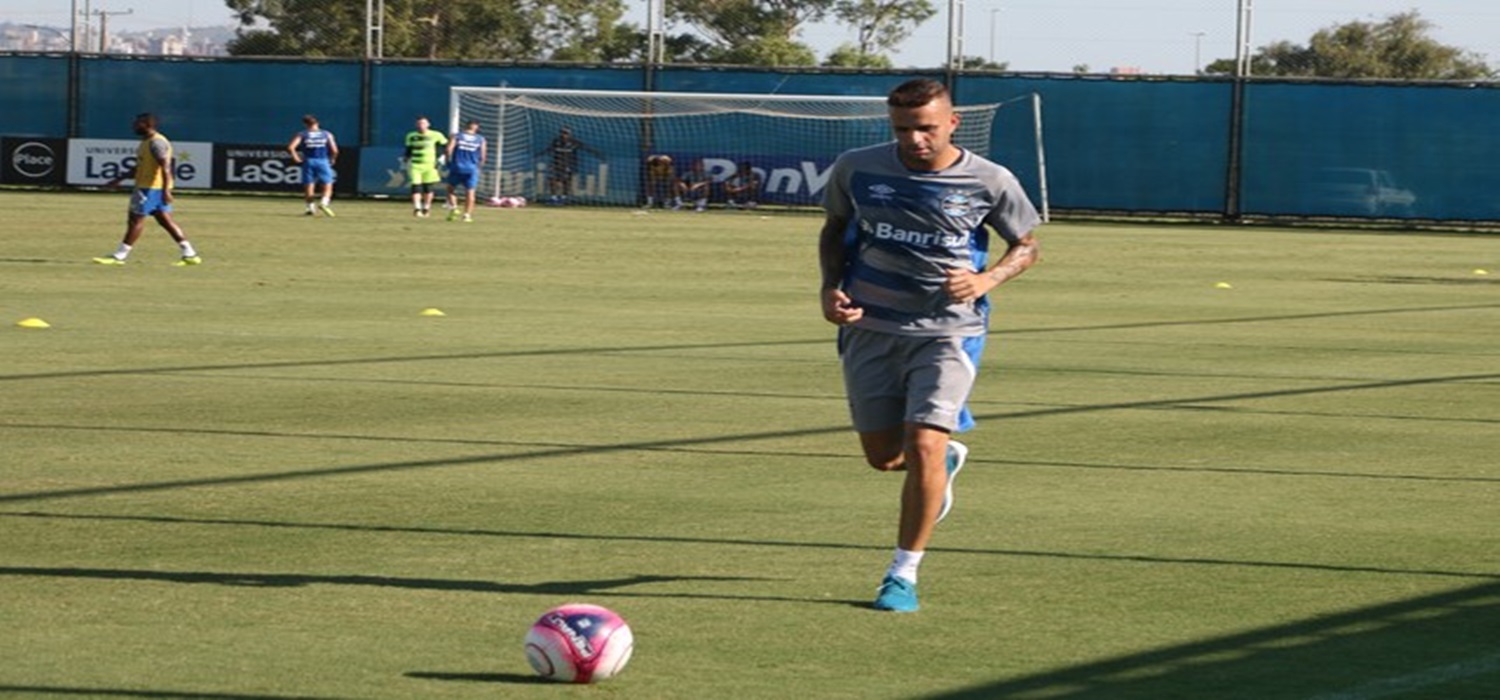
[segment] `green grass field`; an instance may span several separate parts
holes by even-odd
[[[864,467],[849,427],[829,327],[816,309],[816,215],[532,208],[482,211],[473,225],[412,219],[402,202],[339,201],[337,219],[302,218],[300,198],[180,197],[178,216],[207,262],[178,269],[170,240],[152,227],[125,268],[89,264],[119,240],[125,195],[1,193],[0,322],[0,697],[201,698],[1297,698],[1495,698],[1500,669],[1500,237],[1465,235],[1055,223],[1042,230],[1044,262],[1003,291],[974,406],[980,418],[953,515],[941,526],[922,570],[923,612],[882,615],[866,608],[893,547],[899,479]],[[633,624],[636,656],[620,678],[595,686],[560,686],[534,680],[520,646],[527,627],[547,607],[574,600],[612,606]],[[51,329],[16,327],[35,316]]]

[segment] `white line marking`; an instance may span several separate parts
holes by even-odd
[[[1428,688],[1479,675],[1500,671],[1500,652],[1489,655],[1432,668],[1401,676],[1383,679],[1347,690],[1315,696],[1309,700],[1371,700]]]

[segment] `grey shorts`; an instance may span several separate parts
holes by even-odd
[[[917,423],[953,431],[967,428],[964,408],[977,376],[977,357],[984,338],[902,336],[848,327],[841,329],[840,354],[853,425],[857,432],[883,431],[909,423]]]

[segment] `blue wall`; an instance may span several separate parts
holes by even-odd
[[[0,57],[0,136],[130,138],[129,119],[139,111],[156,111],[174,140],[283,144],[298,128],[301,114],[315,112],[344,145],[395,146],[420,113],[443,125],[450,85],[620,90],[642,90],[649,76],[641,66],[476,65],[405,62],[148,58],[5,54]],[[1257,80],[1244,86],[1239,208],[1245,214],[1275,216],[1370,215],[1458,220],[1500,220],[1500,169],[1494,168],[1494,116],[1500,113],[1500,85],[1365,85]],[[1166,79],[1057,75],[961,74],[954,83],[960,104],[1004,103],[996,118],[990,156],[1014,170],[1035,196],[1041,185],[1030,96],[1042,99],[1049,195],[1053,209],[1221,214],[1229,208],[1234,83],[1223,79]],[[664,67],[650,77],[660,91],[856,95],[880,95],[911,73]]]

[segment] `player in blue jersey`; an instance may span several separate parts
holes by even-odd
[[[479,134],[480,124],[477,120],[470,120],[464,126],[463,130],[455,134],[448,144],[446,154],[449,169],[446,186],[446,197],[449,210],[447,219],[453,222],[459,215],[455,188],[462,186],[465,190],[465,203],[462,215],[464,222],[471,222],[476,200],[476,193],[482,167],[487,159],[487,143],[485,137]]]
[[[309,113],[302,118],[304,129],[293,136],[287,147],[294,162],[300,164],[307,216],[313,216],[320,210],[328,217],[336,216],[330,205],[336,176],[334,168],[339,152],[334,134],[321,128],[317,118]],[[317,191],[321,186],[321,196]]]
[[[137,149],[135,169],[132,176],[115,178],[107,183],[106,187],[114,188],[126,179],[134,179],[134,185],[128,210],[126,232],[116,251],[111,255],[93,258],[94,263],[105,265],[124,265],[128,257],[144,230],[146,217],[153,217],[181,249],[181,257],[173,265],[186,266],[202,264],[202,259],[172,216],[175,159],[170,141],[157,130],[158,120],[153,113],[140,113],[133,119],[132,129],[142,139]]]
[[[959,119],[946,86],[928,78],[903,82],[887,96],[888,110],[895,141],[843,153],[832,167],[824,193],[825,223],[820,234],[821,304],[825,319],[839,326],[839,348],[852,420],[868,464],[879,471],[905,471],[895,554],[874,600],[875,609],[906,612],[917,610],[917,569],[936,525],[952,507],[952,480],[967,458],[967,448],[949,435],[973,426],[966,403],[977,374],[977,362],[988,327],[988,292],[1032,267],[1040,252],[1032,231],[1042,221],[1015,177],[1006,169],[952,143]],[[988,265],[989,227],[1008,247],[993,265]]]

